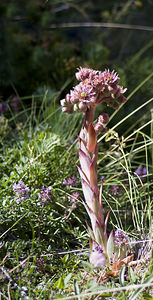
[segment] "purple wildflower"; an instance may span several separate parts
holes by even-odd
[[[65,178],[63,181],[64,186],[65,185],[67,185],[67,180]]]
[[[121,247],[124,246],[127,242],[127,237],[123,232],[118,229],[115,231],[114,238],[114,243],[117,247]]]
[[[145,166],[144,168],[141,164],[134,172],[135,174],[139,176],[142,181],[144,181],[144,180],[143,176],[146,175],[147,175],[147,170]]]
[[[73,192],[71,196],[68,197],[68,200],[71,204],[71,206],[69,206],[70,211],[69,211],[68,216],[65,212],[64,216],[66,217],[67,220],[69,218],[73,210],[76,208],[77,204],[77,198],[78,200],[80,196],[78,192]]]
[[[4,104],[4,112],[7,112],[8,110],[8,103]]]
[[[44,264],[44,260],[43,257],[40,257],[37,262],[37,268],[40,270],[38,271],[43,271]]]
[[[29,189],[28,185],[27,187],[21,179],[17,185],[16,182],[13,186],[13,189],[16,194],[16,203],[18,204],[28,198],[29,197],[28,195]]]
[[[147,168],[145,166],[143,169],[143,175],[147,175]]]
[[[20,102],[18,96],[14,96],[14,98],[13,96],[10,102],[10,105],[15,114],[17,114],[19,112]]]
[[[4,113],[8,111],[8,103],[0,103],[0,113]]]
[[[0,111],[2,114],[3,110],[3,105],[4,104],[0,103]]]
[[[72,204],[73,210],[75,208],[77,203],[77,198],[78,200],[80,196],[78,192],[73,192],[71,196],[68,197],[68,201],[73,203]]]
[[[68,187],[78,186],[77,185],[78,183],[75,176],[71,176],[73,177],[70,177],[66,179],[63,180],[63,184],[67,186]]]
[[[117,185],[112,185],[111,190],[111,194],[115,196],[116,195],[119,193],[119,186]]]
[[[45,203],[50,201],[51,199],[51,187],[50,186],[47,188],[46,188],[43,186],[41,190],[43,191],[39,194],[39,200],[41,201],[41,205],[43,205]]]

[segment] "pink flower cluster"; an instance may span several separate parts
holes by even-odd
[[[116,109],[120,106],[120,104],[126,101],[126,99],[123,95],[126,90],[118,84],[120,79],[118,75],[115,71],[110,72],[109,70],[105,70],[104,72],[92,70],[92,69],[80,67],[76,75],[77,80],[82,81],[72,89],[70,93],[66,95],[65,99],[61,100],[62,111],[66,113],[73,113],[73,111],[85,112],[89,106],[96,106],[102,102],[106,102],[108,106],[111,106]]]

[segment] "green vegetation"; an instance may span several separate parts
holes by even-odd
[[[151,243],[145,240],[152,240],[152,139],[145,131],[149,132],[152,119],[149,111],[137,122],[129,130],[125,127],[125,133],[120,138],[116,131],[120,126],[118,122],[115,128],[99,138],[99,149],[98,172],[99,176],[105,176],[103,191],[104,210],[111,210],[108,230],[119,228],[128,234],[137,264],[128,268],[123,267],[119,278],[103,278],[103,271],[99,271],[92,268],[88,261],[89,250],[88,237],[85,220],[89,223],[89,219],[81,202],[82,193],[81,184],[76,167],[78,162],[77,149],[77,135],[80,129],[82,116],[78,114],[63,116],[59,106],[55,106],[55,98],[51,99],[46,90],[40,109],[36,109],[37,98],[33,100],[33,104],[30,115],[26,109],[8,119],[4,118],[1,127],[1,179],[0,183],[1,203],[0,217],[1,245],[1,296],[5,299],[27,299],[52,299],[65,298],[73,299],[73,295],[82,294],[77,298],[88,299],[95,299],[96,295],[101,295],[99,299],[107,297],[126,298],[129,294],[132,300],[138,294],[151,296],[152,274]],[[28,197],[18,203],[14,187],[21,179],[29,188]],[[46,189],[51,186],[51,197],[45,201],[46,198],[40,197],[43,185]],[[140,165],[147,169],[141,177]],[[79,194],[79,200],[72,195],[76,190]],[[144,106],[153,102],[150,98]],[[72,182],[68,182],[68,178],[73,178]],[[125,120],[121,119],[120,123],[124,124]],[[28,121],[21,123],[21,119]],[[143,106],[137,109],[142,110]]]

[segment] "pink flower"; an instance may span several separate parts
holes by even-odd
[[[90,78],[88,77],[92,78],[96,75],[98,71],[93,70],[89,68],[84,68],[80,67],[79,69],[78,67],[78,73],[77,71],[76,76],[77,80],[82,81],[83,81],[88,78]]]
[[[108,70],[110,69],[103,71],[105,72],[100,73],[99,78],[100,76],[100,78],[103,82],[104,83],[107,85],[117,84],[118,83],[120,79],[118,75],[114,70],[111,72]]]
[[[96,93],[93,88],[90,84],[84,84],[82,81],[81,83],[75,86],[73,91],[70,92],[71,98],[71,100],[70,100],[72,104],[75,103],[82,101],[83,102],[90,102],[91,97],[95,96],[96,94]]]

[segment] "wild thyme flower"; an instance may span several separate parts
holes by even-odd
[[[77,186],[78,183],[76,177],[74,176],[72,176],[68,178],[63,180],[63,184],[67,186],[68,187],[72,187]]]
[[[119,194],[119,186],[117,185],[112,185],[111,190],[111,194],[115,196]]]
[[[78,200],[80,196],[78,192],[73,192],[71,196],[68,197],[68,201],[69,201],[71,205],[69,207],[68,205],[69,211],[68,215],[66,210],[66,213],[64,215],[66,218],[67,220],[69,218],[73,210],[76,208],[77,204],[77,200]]]
[[[27,187],[21,179],[17,185],[16,182],[13,186],[13,189],[16,194],[16,203],[18,204],[28,198],[29,197],[28,195],[29,189],[28,185]]]
[[[44,263],[44,261],[43,257],[40,257],[37,261],[37,267],[39,271],[43,271]]]
[[[78,200],[80,196],[78,192],[73,192],[71,196],[68,197],[68,201],[71,202],[72,202],[73,209],[74,208],[75,208],[77,204],[77,198]]]
[[[120,79],[118,75],[115,71],[110,72],[108,69],[103,72],[94,70],[86,68],[81,68],[81,66],[76,74],[76,78],[81,81],[81,82],[72,89],[70,93],[66,95],[65,99],[61,100],[62,112],[73,113],[73,111],[86,112],[90,106],[96,106],[102,102],[106,102],[108,106],[112,106],[113,108],[117,109],[121,103],[127,100],[123,95],[126,90],[118,84]]]
[[[2,114],[8,111],[8,103],[0,103],[0,113],[2,113]]]
[[[147,170],[145,166],[144,168],[141,164],[134,172],[135,174],[139,176],[142,181],[144,181],[144,175],[147,175]]]
[[[51,199],[51,187],[50,186],[47,188],[46,188],[43,186],[41,190],[43,191],[39,194],[39,200],[41,201],[41,205],[43,205],[45,203],[50,201]]]
[[[127,236],[121,231],[117,229],[115,232],[114,237],[114,243],[117,247],[121,247],[125,245],[127,242]]]

